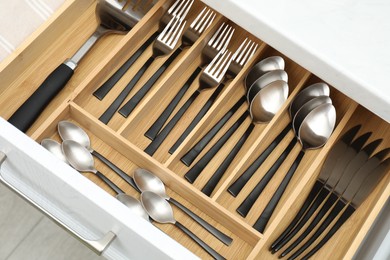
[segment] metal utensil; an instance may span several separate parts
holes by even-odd
[[[288,95],[288,86],[286,82],[282,81],[277,81],[271,83],[261,91],[258,94],[258,100],[253,100],[258,103],[253,106],[252,103],[249,107],[249,112],[245,111],[237,121],[233,125],[212,147],[184,176],[189,182],[193,183],[202,171],[211,160],[231,136],[234,133],[232,129],[236,130],[243,122],[250,114],[252,122],[247,128],[245,132],[228,155],[224,161],[202,189],[202,190],[206,195],[210,195],[222,177],[224,173],[255,127],[255,123],[265,123],[271,120],[273,116],[271,116],[272,113],[276,114],[278,110],[286,100]]]
[[[156,120],[145,134],[145,136],[152,140],[154,140],[160,131],[172,112],[193,82],[197,77],[205,66],[211,62],[220,51],[226,49],[230,41],[235,29],[231,26],[227,24],[223,23],[213,35],[206,45],[202,51],[201,56],[201,61],[199,66],[195,70],[184,85],[182,87],[176,96],[172,101],[172,104],[166,108],[157,121]],[[196,90],[192,95],[185,103],[175,115],[176,119],[174,120],[172,119],[164,129],[164,133],[163,135],[167,136],[176,124],[187,109],[193,102],[200,93]],[[163,141],[165,138],[160,137]]]
[[[205,69],[204,69],[199,78],[200,83],[198,88],[194,93],[198,93],[192,101],[184,104],[180,110],[175,115],[160,134],[148,145],[144,151],[148,154],[152,156],[154,154],[165,139],[171,130],[191,104],[202,90],[214,87],[218,85],[222,80],[229,66],[231,59],[232,53],[226,49],[218,53],[217,55]],[[217,92],[216,90],[213,94],[215,95]]]
[[[248,91],[254,82],[260,78],[261,76],[270,71],[277,70],[284,70],[285,66],[285,62],[283,58],[279,56],[272,56],[264,59],[263,59],[251,68],[245,79],[245,84],[247,92]]]
[[[253,227],[261,232],[264,232],[266,226],[283,194],[301,161],[306,151],[310,149],[317,149],[321,147],[326,143],[334,129],[336,122],[336,112],[335,107],[331,104],[326,103],[321,105],[314,109],[308,114],[300,125],[297,136],[302,148],[274,194]],[[298,111],[296,118],[301,114]],[[322,122],[313,124],[313,121]]]
[[[150,78],[140,89],[119,111],[120,114],[125,117],[128,117],[130,114],[145,95],[153,86],[163,73],[185,48],[192,46],[195,42],[206,29],[210,26],[216,15],[214,11],[213,11],[207,7],[205,7],[191,24],[185,31],[182,37],[181,45],[176,49],[164,63]]]
[[[94,91],[93,95],[100,100],[102,100],[120,79],[129,69],[134,63],[141,55],[152,42],[157,38],[159,33],[160,33],[173,17],[177,17],[181,19],[184,19],[188,13],[193,3],[193,0],[176,0],[174,3],[162,17],[160,20],[158,30],[153,34],[145,42],[120,68],[107,80],[96,90]]]
[[[265,73],[256,80],[250,87],[247,92],[246,98],[247,97],[248,104],[252,104],[251,103],[253,99],[259,91],[269,84],[276,81],[281,81],[288,82],[288,77],[287,73],[283,70],[274,70]]]
[[[181,230],[192,239],[208,253],[215,259],[226,259],[218,253],[193,233],[187,228],[179,222],[175,220],[172,209],[169,203],[165,199],[158,195],[154,193],[149,191],[141,192],[141,201],[142,205],[152,219],[160,223],[169,223],[174,225]]]
[[[285,149],[279,157],[269,169],[260,181],[253,189],[248,195],[244,201],[239,206],[236,211],[241,215],[245,217],[263,190],[279,168],[293,148],[297,142],[297,138],[293,138]],[[333,116],[331,107],[326,107],[318,110],[309,118],[313,119],[305,121],[305,129],[307,129],[309,134],[315,134],[312,136],[307,136],[305,142],[310,141],[310,146],[314,146],[319,143],[323,144],[322,143],[324,139],[322,133],[326,134],[330,131],[324,131],[330,129],[328,122],[330,123],[334,122],[335,117],[327,119],[326,116],[329,112],[329,116]],[[309,103],[306,103],[304,107],[302,108],[298,118],[298,112],[293,121],[293,126],[298,127],[294,130],[298,133],[300,125],[294,124],[295,121],[298,120],[303,123],[305,118],[314,110],[317,108],[317,103],[313,102]],[[329,97],[325,96],[321,98],[325,104],[330,105],[331,101]],[[315,119],[320,119],[325,121],[315,121],[320,123],[316,125],[312,125],[313,120],[317,120]],[[316,133],[320,134],[317,139]],[[313,132],[308,131],[312,130]],[[301,156],[303,156],[300,152]]]
[[[147,220],[149,220],[148,216],[138,200],[128,195],[114,183],[94,167],[94,161],[92,156],[88,150],[80,144],[72,140],[65,140],[62,144],[62,149],[65,156],[69,164],[78,171],[83,172],[92,172],[111,188],[113,191],[117,193],[116,198],[130,209],[134,213],[139,216]]]
[[[131,186],[138,191],[138,189],[132,178],[128,175],[122,170],[113,163],[106,158],[91,147],[90,139],[87,133],[80,127],[73,123],[69,121],[60,121],[57,128],[60,136],[63,141],[67,140],[71,140],[75,141],[79,143],[87,149],[93,156],[97,158],[101,161],[117,174]]]
[[[145,72],[150,66],[157,58],[165,56],[171,53],[174,49],[180,37],[185,26],[186,22],[174,16],[154,42],[152,55],[149,58],[138,71],[118,96],[106,110],[99,118],[100,121],[108,125],[108,123],[130,92],[138,82]]]
[[[137,186],[140,190],[142,192],[146,191],[150,191],[155,193],[159,195],[180,209],[199,224],[203,227],[213,235],[225,244],[229,246],[232,242],[232,239],[223,233],[194,213],[189,209],[173,198],[169,197],[166,193],[164,183],[156,176],[152,173],[144,169],[135,169],[133,177],[135,182]]]
[[[54,140],[46,138],[41,141],[41,145],[46,149],[56,156],[59,159],[64,162],[68,164],[68,162],[65,156],[62,151],[61,144]]]
[[[169,150],[169,154],[173,154],[189,134],[196,126],[199,122],[209,110],[215,101],[219,94],[224,88],[227,83],[235,77],[236,77],[243,67],[252,57],[257,49],[258,44],[253,41],[246,38],[235,52],[233,56],[230,64],[222,81],[217,88],[212,96],[208,99],[206,103],[201,109],[185,130],[180,136],[174,144]]]
[[[247,182],[253,175],[256,171],[268,157],[272,152],[275,148],[286,135],[292,127],[292,124],[288,124],[280,133],[271,143],[253,162],[241,175],[239,178],[238,178],[229,186],[228,191],[232,196],[236,197],[240,192]],[[305,103],[314,98],[323,95],[329,96],[329,86],[324,83],[316,83],[307,87],[297,94],[291,102],[289,112],[290,117],[292,122],[299,108],[301,108]]]
[[[125,2],[121,2],[114,0],[99,0],[96,9],[96,16],[100,23],[96,30],[76,53],[69,59],[55,69],[35,91],[15,112],[8,121],[20,130],[26,132],[53,98],[63,89],[73,74],[78,64],[81,60],[97,41],[103,36],[110,33],[118,33],[123,34],[127,32],[142,18],[145,13],[152,5],[152,1],[137,1],[135,6],[130,5],[130,10],[127,6]],[[140,7],[135,10],[134,7]]]

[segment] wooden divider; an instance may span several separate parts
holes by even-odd
[[[285,56],[248,33],[219,14],[210,27],[193,45],[181,54],[127,119],[116,113],[107,126],[98,119],[152,53],[152,45],[145,51],[134,65],[101,102],[91,94],[138,49],[159,27],[159,22],[172,1],[160,0],[127,35],[111,35],[100,41],[81,63],[74,76],[67,86],[43,113],[28,133],[38,142],[47,137],[59,140],[56,127],[60,119],[73,121],[87,131],[91,139],[93,148],[107,157],[130,175],[139,166],[155,173],[168,186],[168,193],[211,223],[233,237],[235,242],[228,248],[176,209],[175,216],[220,253],[228,259],[276,259],[268,251],[268,247],[294,216],[314,182],[327,153],[343,132],[358,123],[364,124],[361,132],[374,131],[372,138],[385,137],[381,148],[390,146],[389,125],[332,87],[331,97],[337,111],[337,127],[329,140],[322,149],[308,150],[262,235],[252,227],[273,194],[301,148],[298,143],[257,200],[247,217],[243,218],[236,213],[236,209],[295,135],[290,131],[235,199],[226,190],[272,141],[291,120],[288,114],[288,108],[291,101],[304,87],[321,80]],[[287,72],[289,76],[289,98],[270,123],[257,125],[210,197],[200,191],[251,122],[249,116],[205,169],[193,185],[187,182],[182,176],[190,169],[179,160],[232,106],[245,92],[244,81],[248,71],[259,61],[272,55],[280,55],[285,59]],[[150,142],[144,134],[201,62],[202,51],[210,38],[223,22],[230,24],[237,29],[228,50],[235,51],[246,37],[256,41],[260,45],[254,56],[236,77],[228,82],[209,111],[172,155],[167,152],[214,90],[210,89],[202,92],[199,97],[152,158],[142,151]],[[57,19],[44,27],[45,31],[15,57],[1,73],[0,77],[6,79],[0,86],[0,114],[6,118],[21,104],[54,68],[73,53],[93,31],[97,23],[95,16],[95,5],[92,1],[68,0],[65,9],[57,15]],[[352,255],[361,241],[390,192],[390,176],[386,177],[354,215],[313,259],[341,258]],[[202,258],[209,258],[202,249],[172,226],[158,225],[162,230]],[[96,167],[130,195],[138,197],[137,193],[106,166],[96,160]],[[241,107],[200,155],[199,159],[221,136],[247,108],[246,104]],[[163,57],[156,60],[130,94],[127,101],[168,57]],[[196,1],[188,16],[187,27],[204,6],[202,2]],[[109,188],[92,174],[83,174],[89,179],[113,195]],[[197,78],[176,109],[200,86]],[[21,76],[15,76],[11,70],[19,65],[23,69],[15,71]],[[52,40],[51,44],[39,45],[44,39]],[[53,31],[61,29],[62,33]]]

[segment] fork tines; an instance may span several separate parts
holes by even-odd
[[[172,50],[175,46],[179,39],[183,31],[186,22],[181,19],[177,17],[173,17],[171,20],[160,34],[157,39],[157,41],[162,43],[167,47]]]
[[[214,78],[217,82],[221,82],[232,60],[232,52],[227,50],[221,50],[216,56],[208,66],[206,67],[205,72],[206,73],[210,76]]]
[[[189,11],[194,1],[195,0],[176,0],[174,4],[168,9],[167,13],[173,16],[179,17],[182,21],[185,18]]]
[[[234,54],[233,58],[232,58],[234,62],[238,63],[242,68],[248,60],[253,56],[256,51],[258,47],[258,44],[255,42],[247,38],[246,38],[236,51]]]
[[[229,42],[235,30],[233,27],[228,24],[223,23],[214,34],[210,40],[209,39],[208,45],[212,47],[218,51],[224,50],[226,49]]]
[[[200,34],[206,29],[210,26],[214,19],[216,15],[216,13],[211,9],[206,6],[203,9],[194,20],[191,24],[190,27],[191,28],[197,32],[199,34]],[[206,11],[207,9],[207,13]]]

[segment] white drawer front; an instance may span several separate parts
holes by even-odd
[[[34,141],[15,128],[6,121],[0,117],[0,149],[7,157],[1,167],[1,176],[11,185],[83,237],[93,240],[99,239],[110,231],[117,235],[108,248],[103,252],[103,256],[112,259],[196,259],[195,255],[146,221],[134,215],[121,203],[69,166],[59,160]]]

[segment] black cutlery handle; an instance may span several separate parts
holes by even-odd
[[[279,157],[267,172],[246,198],[240,205],[236,210],[241,216],[246,217],[246,216],[268,183],[274,175],[286,158],[293,148],[297,142],[296,138],[294,137]]]
[[[185,213],[195,221],[223,243],[229,246],[232,242],[232,238],[223,233],[219,230],[194,213],[189,209],[183,205],[179,202],[172,198],[170,198],[169,201],[170,202],[181,210]]]
[[[102,100],[109,92],[114,86],[129,69],[133,64],[141,55],[146,49],[155,39],[158,35],[158,32],[155,32],[126,62],[106,81],[99,88],[93,92],[93,95],[100,100]]]
[[[222,177],[234,159],[235,157],[241,149],[243,145],[246,141],[252,132],[255,126],[252,122],[249,126],[245,132],[229,153],[228,155],[218,168],[211,177],[201,191],[208,196],[210,196]]]
[[[198,67],[196,69],[190,77],[175,96],[159,117],[147,131],[145,134],[146,137],[152,140],[155,138],[178,104],[195,79],[199,74],[201,72],[202,68]]]
[[[306,199],[304,203],[294,218],[290,223],[289,225],[282,233],[273,243],[269,249],[270,251],[277,247],[279,244],[290,232],[298,223],[299,221],[303,216],[306,211],[315,199],[320,192],[324,184],[321,182],[317,180],[314,185]],[[276,253],[273,250],[272,253]]]
[[[355,211],[355,208],[350,205],[349,205],[340,217],[329,231],[316,246],[303,257],[302,260],[306,260],[308,259],[318,251],[337,231],[348,219]]]
[[[187,100],[179,110],[161,131],[156,137],[147,147],[144,151],[151,156],[156,152],[159,147],[179,121],[183,115],[188,109],[190,106],[195,100],[200,93],[197,89]]]
[[[160,77],[170,65],[178,56],[181,52],[183,48],[179,47],[175,51],[164,63],[149,79],[137,92],[119,111],[120,114],[125,117],[128,117],[130,114],[136,107],[139,103],[151,89]]]
[[[65,64],[61,64],[55,69],[35,91],[13,114],[8,120],[9,124],[10,123],[23,132],[27,132],[30,127],[39,116],[45,108],[58,93],[63,89],[74,73],[74,70]]]
[[[325,230],[337,216],[342,210],[345,206],[346,205],[343,201],[339,200],[333,208],[329,214],[321,224],[319,227],[311,237],[295,252],[294,253],[289,259],[295,259],[301,254],[310,246],[315,242],[315,241]]]
[[[275,246],[272,252],[273,253],[277,252],[294,237],[294,235],[298,233],[301,229],[309,220],[322,203],[327,197],[330,193],[329,189],[323,188],[322,188],[312,204],[311,204],[309,208],[288,235],[283,238],[278,245]]]
[[[181,230],[187,235],[195,242],[200,246],[209,254],[215,259],[221,260],[225,258],[208,245],[202,240],[198,237],[191,231],[179,222],[177,221],[173,224]]]
[[[195,117],[190,124],[181,135],[174,144],[169,150],[169,154],[173,154],[176,150],[190,133],[209,110],[214,103],[218,96],[221,92],[223,89],[225,85],[221,83],[216,89]]]
[[[309,225],[301,235],[280,255],[284,256],[291,252],[300,242],[306,238],[306,237],[315,227],[323,218],[331,208],[336,202],[338,200],[338,196],[336,194],[332,193],[328,198],[327,200],[318,213]]]
[[[269,202],[263,211],[258,219],[253,226],[253,227],[261,233],[264,233],[265,228],[275,209],[283,194],[289,183],[300,163],[303,157],[305,152],[301,150],[289,170],[285,176]]]
[[[193,183],[207,165],[213,158],[227,141],[245,120],[249,113],[246,110],[240,117],[225,133],[210,149],[184,176],[188,182]]]
[[[122,170],[106,158],[102,155],[96,151],[92,151],[92,155],[99,159],[101,161],[117,174],[130,185],[137,191],[140,192],[140,191],[137,187],[132,177],[128,175]]]
[[[188,151],[181,159],[181,160],[186,166],[190,166],[192,163],[212,139],[233,115],[245,101],[245,97],[241,97],[236,103],[211,129]]]
[[[106,124],[110,121],[113,116],[123,102],[145,72],[155,59],[154,57],[150,57],[144,64],[132,79],[126,86],[115,100],[99,118],[100,121]]]
[[[288,124],[282,131],[272,142],[262,153],[245,171],[234,183],[229,186],[228,191],[232,196],[237,197],[240,192],[245,185],[253,175],[256,171],[262,164],[275,148],[286,135],[291,128],[290,124]]]
[[[95,175],[98,177],[114,191],[118,194],[124,193],[124,191],[122,190],[114,183],[103,174],[101,172],[97,171],[96,171]]]

